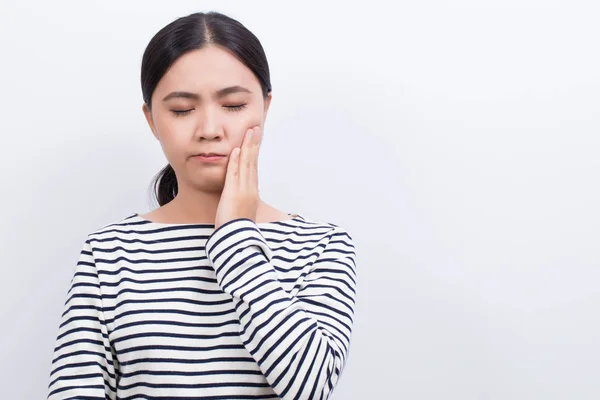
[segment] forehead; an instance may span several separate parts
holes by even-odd
[[[201,93],[209,93],[225,87],[237,85],[243,86],[254,92],[260,91],[260,84],[250,69],[228,51],[213,45],[191,51],[183,55],[176,60],[162,78],[157,87],[155,92],[169,92],[175,90],[183,90]]]

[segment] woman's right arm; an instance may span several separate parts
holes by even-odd
[[[113,354],[103,313],[103,308],[98,275],[89,236],[80,254],[64,307],[53,356],[47,400],[72,399],[116,399],[116,393],[118,366]]]

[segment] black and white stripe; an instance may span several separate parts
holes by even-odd
[[[215,230],[213,225],[191,224],[165,224],[150,222],[136,214],[90,234],[84,244],[69,291],[57,338],[50,379],[48,399],[263,399],[327,399],[340,378],[350,347],[356,292],[355,248],[349,233],[335,225],[310,221],[300,216],[286,221],[257,224],[247,218],[231,221]]]

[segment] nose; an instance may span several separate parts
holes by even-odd
[[[209,107],[205,107],[205,111],[203,113],[199,113],[201,120],[198,126],[198,135],[200,140],[213,140],[222,138],[223,134],[223,130],[216,112]]]

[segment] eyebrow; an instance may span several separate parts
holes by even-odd
[[[244,87],[238,85],[220,89],[213,94],[213,97],[218,99],[234,93],[252,93],[250,90]],[[169,94],[163,98],[163,102],[175,98],[182,98],[196,100],[200,100],[201,96],[199,94],[190,92],[182,91],[174,91]]]

